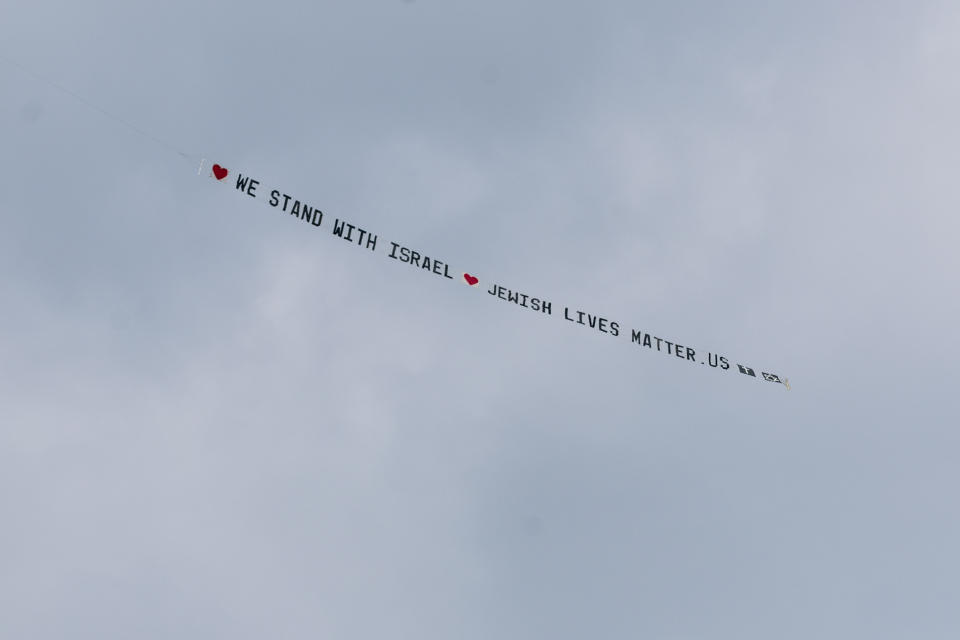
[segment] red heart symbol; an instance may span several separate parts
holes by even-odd
[[[463,276],[465,280],[470,286],[474,286],[479,282],[478,278],[474,277],[467,273],[464,273]]]
[[[228,173],[227,169],[222,167],[218,164],[214,164],[212,168],[213,173],[217,180],[221,180],[226,177]]]

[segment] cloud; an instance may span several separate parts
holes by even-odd
[[[0,258],[0,486],[0,597],[10,605],[0,624],[3,637],[317,637],[809,637],[813,635],[950,637],[958,523],[948,506],[956,443],[950,388],[956,346],[954,132],[955,9],[944,4],[879,5],[867,14],[817,2],[794,11],[778,7],[602,5],[595,8],[417,3],[375,6],[238,5],[228,10],[177,3],[149,19],[127,4],[18,6],[7,26],[10,56],[178,148],[203,155],[323,209],[320,229],[196,175],[196,164],[8,67],[0,71],[16,99],[0,109],[3,133]],[[629,342],[635,328],[791,378],[792,389],[672,358]],[[476,289],[386,257],[392,240],[481,277]],[[494,283],[552,301],[553,315],[539,314],[487,294]],[[331,236],[335,217],[379,234],[376,252]],[[564,320],[565,305],[620,322],[619,338]]]

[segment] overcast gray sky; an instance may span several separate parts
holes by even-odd
[[[958,327],[960,112],[960,6],[952,2],[798,3],[459,1],[155,3],[12,0],[0,9],[0,567],[0,638],[647,638],[668,639],[951,638],[960,634]],[[197,165],[20,70],[12,60],[188,154],[204,156],[323,209],[319,230],[196,173]],[[667,356],[629,342],[633,328],[789,377],[791,388]],[[387,258],[392,240],[481,277],[474,289]],[[352,246],[329,233],[336,216],[379,234],[376,253]],[[485,293],[495,283],[552,301],[548,318]],[[563,305],[619,322],[619,338],[562,320]]]

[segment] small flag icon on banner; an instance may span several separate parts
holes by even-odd
[[[736,366],[738,366],[740,373],[756,377],[756,375],[753,369],[739,364]]]
[[[782,383],[778,376],[777,375],[764,372],[762,372],[762,374],[765,380],[774,382],[778,383]]]

